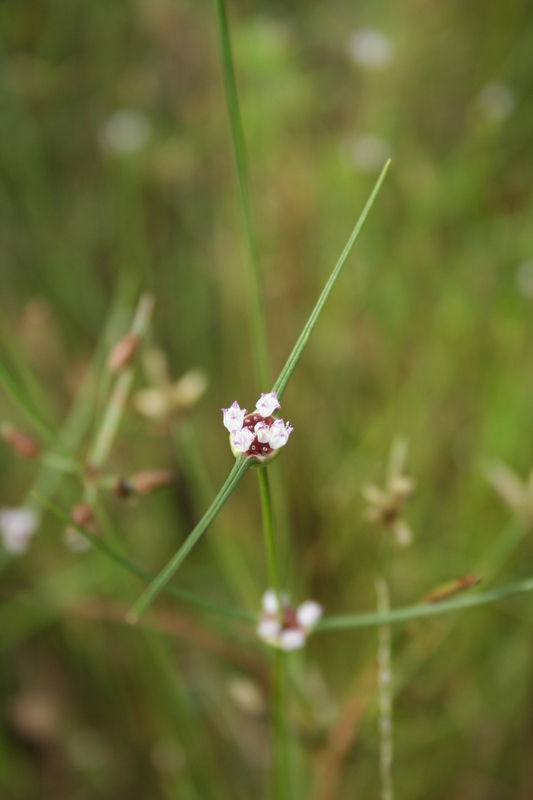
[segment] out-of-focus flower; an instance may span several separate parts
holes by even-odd
[[[524,261],[519,266],[516,273],[516,282],[519,292],[525,297],[529,299],[533,299],[533,259]]]
[[[348,166],[355,167],[362,172],[367,173],[379,173],[387,160],[391,155],[391,148],[385,140],[377,136],[371,135],[357,137],[344,141],[341,146],[341,157],[344,163]]]
[[[263,596],[262,603],[262,614],[257,629],[258,636],[271,646],[287,651],[299,649],[305,645],[307,637],[320,620],[323,614],[323,607],[315,601],[309,600],[295,609],[289,605],[288,598],[284,595],[279,598],[274,590],[267,590]]]
[[[0,434],[5,441],[14,452],[22,458],[32,460],[39,456],[41,449],[39,443],[31,436],[27,433],[19,429],[7,421],[0,423]]]
[[[166,470],[152,469],[138,472],[126,478],[119,479],[114,487],[115,493],[122,497],[134,495],[149,495],[161,488],[167,487],[175,481],[175,474]]]
[[[486,478],[506,505],[525,520],[531,523],[533,522],[533,469],[525,482],[515,472],[502,462],[494,462],[487,467],[485,471]]]
[[[140,343],[139,337],[133,334],[127,334],[115,345],[110,354],[108,360],[108,369],[115,374],[121,371],[131,363],[139,347]]]
[[[513,113],[516,103],[514,94],[508,86],[498,83],[492,83],[487,85],[481,90],[477,96],[477,104],[480,110],[487,119],[493,122],[502,122],[506,119]]]
[[[381,489],[372,484],[368,484],[362,487],[362,493],[369,505],[365,512],[366,518],[371,522],[385,526],[392,534],[399,545],[406,546],[412,542],[412,533],[410,528],[403,517],[404,508],[415,487],[413,479],[403,474],[406,452],[406,443],[402,440],[398,440],[393,444],[389,461],[385,488]]]
[[[0,532],[5,550],[12,555],[20,555],[27,551],[31,539],[37,531],[39,522],[39,518],[36,512],[28,508],[21,507],[19,508],[5,508],[0,510]]]
[[[103,125],[99,136],[101,145],[105,149],[120,155],[126,155],[134,153],[146,145],[151,135],[151,124],[149,118],[143,111],[136,109],[122,109],[111,115]]]
[[[347,44],[347,51],[350,59],[362,67],[371,70],[379,70],[387,68],[393,62],[395,55],[395,50],[392,42],[386,35],[379,31],[371,29],[361,29],[353,33],[349,38]]]
[[[265,701],[259,687],[250,679],[246,677],[232,677],[228,683],[228,690],[230,695],[238,708],[245,713],[251,716],[257,716],[264,712],[265,706]]]
[[[285,423],[282,419],[276,419],[272,416],[272,412],[280,407],[275,391],[268,394],[262,394],[256,405],[257,413],[246,414],[246,409],[241,409],[236,401],[228,408],[223,408],[223,424],[230,433],[230,443],[234,455],[243,454],[262,463],[272,460],[278,450],[286,444],[293,429],[289,422]]]
[[[155,386],[140,390],[135,394],[133,400],[136,410],[144,416],[155,422],[162,422],[169,421],[172,417],[188,410],[197,404],[207,389],[208,383],[205,373],[199,369],[193,369],[186,372],[177,382],[171,382],[164,353],[158,348],[151,347],[146,353],[142,361]]]

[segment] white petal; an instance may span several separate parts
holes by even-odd
[[[278,621],[274,619],[268,619],[264,618],[259,623],[257,627],[257,633],[260,638],[270,643],[278,643],[280,632],[280,626]]]
[[[262,605],[263,611],[267,614],[276,615],[279,610],[279,603],[278,598],[274,590],[268,589],[264,594],[262,600]]]
[[[2,537],[5,550],[13,555],[24,553],[27,549],[31,538],[36,532],[39,520],[38,515],[33,510],[26,508],[7,508],[0,511],[0,533]]]
[[[304,631],[300,629],[288,629],[283,631],[282,632],[280,638],[280,648],[286,651],[290,651],[302,648],[305,644],[306,639]]]
[[[305,630],[309,630],[317,624],[323,615],[323,607],[314,601],[309,600],[299,606],[296,613],[298,622]]]
[[[238,452],[243,453],[247,452],[255,438],[255,434],[252,433],[247,427],[235,433],[232,438],[233,448]]]
[[[243,420],[246,413],[246,409],[242,409],[241,410],[236,400],[229,409],[222,409],[223,415],[223,423],[224,425],[230,433],[235,433],[241,430],[243,425]]]
[[[286,425],[281,419],[274,422],[270,429],[271,434],[270,443],[270,447],[274,450],[280,449],[282,447],[286,444],[293,429],[287,421]]]
[[[281,407],[277,397],[276,392],[272,392],[268,394],[262,393],[261,397],[256,404],[256,409],[262,417],[267,417],[271,415],[274,410]]]
[[[255,425],[254,430],[257,436],[258,440],[261,444],[269,444],[271,436],[270,428],[263,422],[259,422]]]

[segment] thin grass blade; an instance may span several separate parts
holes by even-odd
[[[347,260],[378,194],[391,162],[389,158],[384,167],[361,215],[339,259],[324,288],[314,309],[275,384],[272,390],[277,393],[278,399],[282,397],[290,379],[327,300]]]

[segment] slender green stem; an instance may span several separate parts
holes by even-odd
[[[126,618],[129,623],[134,624],[168,582],[218,514],[250,466],[250,460],[241,456],[236,461],[226,481],[209,508],[202,518],[173,557],[146,589],[128,613]]]
[[[124,369],[118,376],[103,415],[102,421],[93,447],[90,452],[88,461],[93,467],[100,469],[107,460],[121,420],[134,378],[134,367],[130,366]],[[154,304],[154,297],[150,294],[144,294],[140,299],[131,327],[131,334],[140,337],[144,337],[148,329]]]
[[[155,576],[127,559],[106,544],[102,539],[89,533],[82,527],[75,523],[55,505],[35,492],[36,497],[40,503],[65,524],[75,529],[99,551],[131,574],[146,581],[154,580]],[[219,615],[236,619],[252,624],[256,623],[256,616],[245,611],[229,608],[211,603],[188,592],[169,586],[165,586],[164,591],[180,600],[191,604],[205,611]]]
[[[252,334],[254,349],[256,377],[261,390],[270,384],[270,366],[265,309],[263,300],[262,279],[256,233],[254,227],[245,139],[240,110],[228,27],[224,0],[215,0],[222,61],[222,66],[226,100],[238,177],[239,188],[248,255],[248,267],[247,272]]]
[[[53,452],[49,452],[42,455],[38,458],[38,463],[42,466],[48,469],[67,474],[79,476],[83,474],[83,469],[79,463],[73,459]]]
[[[391,629],[389,624],[381,624],[378,630],[378,674],[379,708],[380,765],[381,793],[381,800],[393,800],[392,766],[393,758],[393,716],[392,659]],[[378,601],[377,607],[379,613],[383,614],[390,611],[390,605],[388,584],[385,577],[379,577],[376,582],[376,589]]]
[[[327,300],[339,276],[356,241],[381,187],[390,164],[390,159],[384,167],[368,201],[341,255],[324,288],[315,307],[312,312],[273,388],[280,400],[290,379]]]
[[[260,490],[262,514],[263,530],[268,567],[269,582],[279,598],[281,592],[280,575],[276,542],[274,529],[273,512],[270,484],[267,467],[257,469]]]
[[[336,630],[353,629],[406,622],[416,619],[435,616],[488,604],[519,594],[533,592],[533,577],[492,591],[465,596],[451,600],[430,604],[423,604],[394,609],[384,614],[380,613],[366,613],[327,617],[317,625],[314,632],[322,632]]]

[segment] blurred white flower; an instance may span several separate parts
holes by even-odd
[[[496,83],[492,83],[485,86],[479,93],[477,97],[477,105],[486,118],[493,122],[501,122],[508,118],[513,112],[516,104],[515,96],[511,89],[504,84]]]
[[[341,156],[346,165],[354,166],[362,172],[369,173],[379,173],[382,169],[385,163],[391,154],[391,149],[388,143],[383,139],[378,136],[369,135],[358,137],[344,141],[341,147]]]
[[[376,70],[384,69],[390,66],[394,59],[395,55],[395,49],[390,39],[385,35],[379,31],[371,29],[361,29],[353,33],[349,38],[347,44],[347,51],[350,59],[359,65],[367,69]]]
[[[262,615],[257,628],[258,636],[270,645],[286,651],[291,651],[303,647],[310,632],[319,622],[323,614],[323,607],[310,599],[295,609],[289,605],[288,598],[283,594],[280,599],[273,590],[267,590],[262,599]]]
[[[529,259],[519,265],[516,274],[516,282],[518,290],[522,295],[530,299],[533,299],[533,259]]]
[[[28,548],[31,539],[38,529],[39,518],[36,512],[31,509],[22,507],[20,508],[5,508],[0,511],[0,532],[5,550],[13,555],[19,555],[24,553]]]
[[[136,109],[123,109],[110,116],[102,127],[99,137],[103,148],[121,155],[131,154],[141,149],[147,142],[151,134],[151,124],[149,118],[144,112]]]

